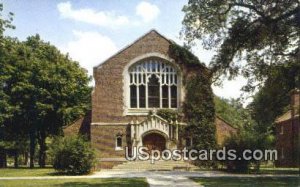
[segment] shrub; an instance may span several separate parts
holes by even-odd
[[[54,169],[60,172],[63,172],[67,174],[71,174],[75,175],[86,174],[90,173],[91,170],[95,163],[95,156],[94,151],[91,147],[89,142],[85,138],[81,136],[71,136],[69,137],[63,137],[57,138],[53,141],[53,145],[51,147],[52,160]]]
[[[231,150],[236,150],[236,154],[237,158],[241,158],[241,160],[238,159],[233,161],[229,161],[229,160],[225,162],[228,171],[239,172],[249,172],[250,166],[254,165],[257,171],[259,168],[261,161],[253,160],[255,159],[247,160],[242,159],[243,157],[243,151],[247,149],[252,151],[252,152],[256,150],[264,150],[267,148],[269,148],[270,136],[263,134],[254,133],[254,132],[241,131],[240,133],[236,135],[232,135],[230,138],[226,139],[224,145],[227,149],[228,150],[233,149]]]
[[[250,138],[241,136],[242,135],[233,135],[225,141],[225,146],[227,149],[228,150],[233,149],[231,150],[236,150],[236,154],[237,158],[242,158],[243,155],[242,154],[244,150],[252,148],[251,147],[251,143],[252,145]],[[227,160],[225,163],[228,171],[237,172],[248,172],[251,160],[246,160],[242,159],[240,160],[235,160],[233,161]]]

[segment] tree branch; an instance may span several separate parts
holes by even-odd
[[[232,7],[233,6],[238,6],[247,8],[253,10],[259,15],[265,19],[266,17],[264,13],[258,10],[257,9],[255,6],[247,4],[241,3],[231,3],[228,5]]]
[[[289,53],[285,53],[281,52],[282,53],[273,53],[273,55],[282,56],[286,56],[297,57],[297,53],[292,53],[294,52]]]
[[[280,16],[272,20],[272,21],[277,22],[283,19],[285,19],[295,14],[299,13],[300,9],[299,7],[296,7],[296,8],[288,12],[287,13]]]

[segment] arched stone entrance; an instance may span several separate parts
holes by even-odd
[[[151,132],[149,133],[148,133],[144,136],[143,137],[142,141],[144,146],[148,148],[149,152],[152,150],[157,150],[161,152],[166,149],[166,138],[162,135],[156,132]]]
[[[155,114],[153,114],[147,117],[146,117],[144,121],[140,122],[136,121],[132,121],[130,124],[130,131],[132,143],[132,147],[135,147],[148,146],[150,150],[153,150],[154,148],[158,150],[171,149],[176,149],[176,141],[178,141],[178,125],[177,121],[172,124],[171,124],[166,120]]]

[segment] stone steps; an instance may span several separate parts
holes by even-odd
[[[119,165],[113,167],[112,169],[115,170],[123,170],[132,171],[136,170],[149,171],[149,170],[162,171],[183,170],[187,170],[191,171],[199,169],[199,168],[187,162],[183,161],[165,161],[161,160],[157,161],[153,164],[152,164],[149,159],[148,161],[129,161]]]

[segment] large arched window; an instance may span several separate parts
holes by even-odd
[[[163,60],[155,58],[150,58],[135,64],[129,68],[130,84],[129,83],[130,91],[130,108],[177,108],[178,102],[178,77],[177,70],[169,63]]]

